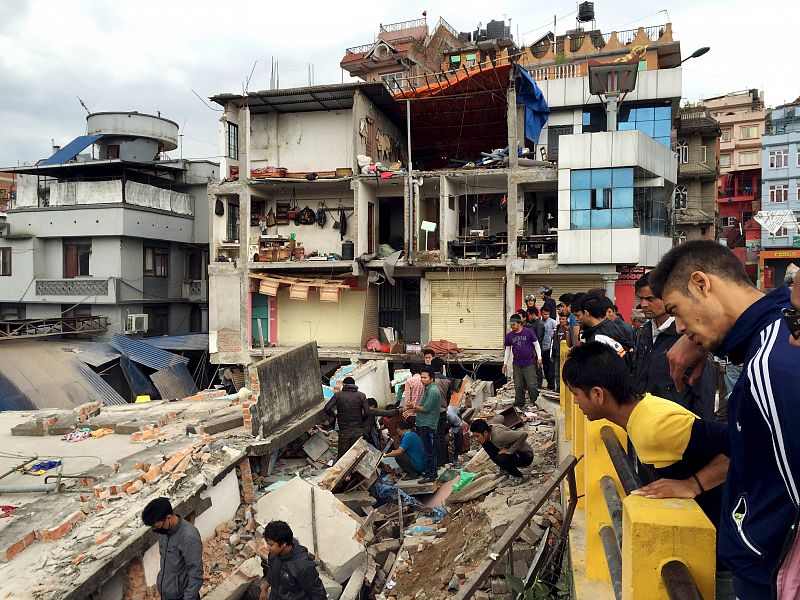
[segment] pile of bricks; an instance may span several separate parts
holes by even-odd
[[[266,545],[253,517],[250,509],[246,504],[242,504],[237,511],[233,519],[217,526],[214,537],[203,543],[204,574],[205,582],[201,592],[201,598],[209,590],[217,586],[234,572],[241,563],[258,553],[263,556],[267,555]]]

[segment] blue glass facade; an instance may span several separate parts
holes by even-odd
[[[611,228],[633,228],[634,189],[633,184],[633,167],[618,168],[571,170],[570,213],[570,229]]]
[[[664,146],[669,148],[671,144],[672,110],[669,105],[660,105],[652,104],[636,106],[627,106],[623,105],[619,110],[617,129],[619,131],[638,130],[655,139]],[[606,131],[606,117],[604,111],[594,108],[583,112],[583,133]]]

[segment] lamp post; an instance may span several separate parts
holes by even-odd
[[[710,47],[701,47],[693,52],[691,55],[681,61],[678,66],[691,59],[696,58],[702,56],[707,53],[710,49]]]

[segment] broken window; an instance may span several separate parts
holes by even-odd
[[[227,223],[226,232],[226,242],[238,242],[239,236],[239,225],[240,213],[238,204],[228,203]]]
[[[228,124],[227,157],[238,161],[239,155],[238,147],[239,139],[239,129],[237,124],[228,122]]]

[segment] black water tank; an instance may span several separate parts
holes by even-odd
[[[486,32],[488,39],[504,39],[506,26],[505,21],[492,20],[487,23]]]
[[[354,242],[349,240],[342,243],[342,260],[354,260]]]
[[[580,22],[586,22],[595,20],[594,7],[594,2],[584,2],[578,5],[578,13],[577,20]]]

